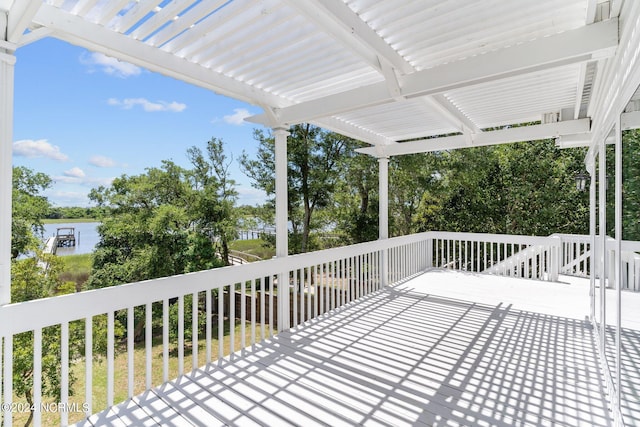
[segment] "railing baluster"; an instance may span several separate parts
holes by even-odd
[[[240,283],[241,296],[240,294],[241,302],[240,312],[241,318],[240,316],[241,339],[241,346],[243,350],[247,346],[246,341],[246,282],[244,281]]]
[[[69,403],[69,365],[70,361],[69,354],[69,323],[64,321],[61,325],[61,386],[60,403],[63,408],[67,408]],[[62,410],[60,414],[61,420],[61,425],[68,425],[68,410]],[[112,362],[112,369],[113,367],[113,359]]]
[[[33,422],[34,426],[41,426],[41,414],[42,392],[42,328],[38,328],[33,331],[33,403],[34,407],[33,416]]]
[[[274,334],[274,312],[276,308],[274,304],[274,284],[277,276],[271,275],[269,277],[269,336],[270,339]],[[278,283],[278,286],[283,286],[283,284]]]
[[[305,322],[305,283],[304,279],[305,267],[303,267],[299,270],[300,278],[299,276],[300,296],[300,323]]]
[[[163,302],[163,382],[167,382],[169,377],[169,300],[165,299]]]
[[[199,300],[199,296],[197,292],[192,294],[192,354],[192,367],[191,372],[195,371],[199,366],[198,349],[199,336],[198,331],[198,323],[199,311],[198,306]]]
[[[234,284],[229,286],[229,316],[228,318],[230,334],[229,332],[230,348],[230,353],[232,356],[235,351],[235,289],[236,285]]]
[[[256,293],[255,278],[251,280],[250,284],[251,288],[251,346],[255,345],[256,339],[256,321],[257,323],[256,314]]]
[[[207,364],[211,363],[212,359],[212,342],[211,344],[212,336],[212,296],[211,289],[206,289],[205,294],[205,311],[206,317],[205,322],[206,336],[205,340],[206,350],[206,360]]]
[[[218,362],[222,359],[224,355],[224,351],[223,347],[224,343],[224,287],[222,286],[217,289],[218,310],[217,314],[218,322]]]
[[[339,279],[338,274],[338,262],[336,261],[331,262],[332,268],[332,276],[331,299],[331,305],[333,310],[335,310],[337,306],[337,297],[336,293],[337,289],[337,284]]]
[[[130,306],[127,310],[127,361],[128,385],[127,389],[128,393],[128,398],[132,398],[134,394],[134,308]]]
[[[152,387],[152,355],[153,343],[152,339],[153,329],[153,321],[152,317],[153,311],[152,303],[147,303],[145,309],[145,378],[145,389],[149,391]]]
[[[184,372],[184,308],[184,296],[180,295],[178,298],[178,356],[178,376],[182,376]]]
[[[85,318],[85,403],[86,405],[85,410],[85,414],[87,417],[91,415],[93,406],[92,398],[93,394],[93,346],[93,317],[91,316]]]
[[[293,273],[293,288],[292,292],[293,300],[293,320],[290,327],[297,327],[299,323],[298,314],[298,270],[294,268]]]
[[[313,315],[311,309],[311,304],[312,302],[310,297],[309,300],[309,305],[307,305],[310,320],[313,317],[318,317],[318,311],[319,307],[318,306],[319,302],[318,297],[318,280],[313,280],[313,276],[311,274],[313,266],[308,266],[307,269],[307,275],[309,282],[309,290],[311,290],[311,284],[313,281]]]
[[[13,337],[9,336],[4,339],[4,381],[3,385],[4,391],[4,400],[5,406],[2,408],[3,412],[4,427],[12,427],[13,413],[11,410],[11,404],[13,401]]]
[[[324,313],[324,281],[323,277],[324,271],[324,264],[320,264],[319,266],[319,270],[318,279],[319,280],[318,287],[319,294],[318,297],[319,305],[318,309],[320,314]]]
[[[107,408],[113,406],[114,400],[114,347],[115,343],[114,336],[114,312],[110,310],[107,314]]]
[[[260,309],[261,331],[261,340],[265,341],[265,291],[266,293],[265,284],[265,278],[260,278]]]

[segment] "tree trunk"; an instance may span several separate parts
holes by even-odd
[[[24,425],[24,427],[28,427],[31,423],[33,419],[33,409],[32,411],[33,405],[33,401],[30,388],[25,393],[25,398],[28,404],[30,409],[28,418]]]

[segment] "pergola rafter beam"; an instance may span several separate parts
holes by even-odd
[[[80,0],[73,8],[71,11],[72,14],[82,16],[86,15],[97,4],[99,0]]]
[[[590,131],[590,119],[580,119],[553,123],[511,128],[481,133],[473,136],[471,146],[484,146],[525,141],[531,141],[558,137],[562,135],[586,133]],[[465,134],[447,137],[437,138],[400,143],[384,146],[371,147],[355,150],[361,153],[378,157],[383,156],[393,156],[438,151],[470,147],[468,138]]]
[[[407,98],[437,94],[474,85],[572,64],[581,63],[613,55],[618,44],[618,23],[616,18],[547,37],[541,38],[500,50],[445,64],[402,77],[400,81],[402,96]],[[348,111],[392,102],[393,98],[389,96],[386,82],[381,82],[280,109],[279,115],[284,123],[292,124],[311,121],[323,117],[332,116]]]
[[[156,46],[160,46],[179,34],[200,20],[203,16],[207,16],[212,12],[224,5],[228,0],[216,0],[218,1],[200,3],[194,7],[167,26],[152,36],[149,40],[149,44]]]
[[[23,0],[15,3],[8,14],[7,31],[7,41],[14,43],[18,43],[35,15],[42,4],[41,0]]]
[[[442,93],[424,98],[429,105],[437,110],[439,114],[455,126],[462,132],[466,134],[475,134],[483,131],[476,126],[469,118],[464,115],[464,113],[447,98]]]
[[[98,25],[92,24],[79,17],[70,14],[52,6],[43,5],[33,20],[38,24],[51,29],[55,31],[54,36],[74,44],[82,46],[93,51],[100,52],[165,75],[177,78],[182,80],[249,103],[262,103],[273,106],[288,105],[287,101],[279,97],[261,91],[246,84],[201,66],[176,57],[171,54],[132,39],[124,35],[116,33]],[[92,41],[100,39],[100,43]]]
[[[98,23],[103,26],[108,24],[126,5],[130,1],[126,0],[119,0],[117,1],[113,0],[106,4],[100,12],[100,18]]]
[[[378,134],[373,133],[364,129],[335,118],[324,118],[322,119],[313,121],[312,123],[322,128],[336,132],[348,137],[355,139],[374,145],[384,145],[395,144],[395,141]]]
[[[373,67],[381,71],[378,65],[378,56],[393,67],[405,74],[413,72],[414,68],[381,37],[341,0],[311,0],[307,1],[291,0],[286,0],[289,5],[301,13],[337,40],[362,58]]]

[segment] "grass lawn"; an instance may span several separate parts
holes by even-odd
[[[76,283],[76,290],[82,290],[84,284],[88,278],[91,271],[92,259],[92,254],[81,254],[77,255],[71,255],[60,257],[59,258],[64,264],[63,270],[60,274],[60,279],[64,282],[70,281]]]
[[[51,224],[72,223],[81,223],[100,222],[100,220],[92,218],[60,218],[58,219],[46,219],[42,220],[43,225],[44,224]]]
[[[105,357],[98,357],[93,363],[92,412],[97,413],[107,408],[107,365]],[[127,354],[123,351],[119,351],[114,358],[114,403],[120,403],[128,398],[128,373]],[[85,373],[86,367],[84,359],[71,363],[70,372],[76,379],[69,402],[76,405],[82,412],[82,406],[85,401]],[[146,353],[143,341],[135,344],[134,355],[134,395],[145,392]],[[163,374],[163,349],[161,337],[154,337],[152,351],[152,384],[156,386],[162,384]],[[175,379],[178,375],[177,345],[170,342],[169,353],[169,380]],[[60,413],[42,413],[42,425],[48,426],[60,424]],[[198,360],[197,367],[205,366],[206,362],[206,339],[200,339],[198,343]],[[184,373],[192,371],[192,353],[190,348],[185,348],[184,357]],[[235,351],[239,350],[241,346],[240,325],[238,320],[235,329]],[[24,425],[28,417],[27,413],[14,414],[14,425]],[[211,339],[212,361],[216,361],[218,357],[218,339]],[[84,419],[84,414],[81,412],[69,413],[69,423],[74,423]],[[223,342],[224,355],[230,354],[230,335],[225,335]],[[250,345],[250,327],[246,327],[246,342]],[[25,402],[23,397],[14,396],[14,402]],[[256,330],[257,340],[260,335],[260,326],[258,323]],[[217,338],[217,328],[213,327],[212,336]],[[44,398],[44,402],[56,402],[50,398]]]
[[[230,242],[229,247],[230,249],[254,255],[259,257],[262,259],[269,259],[275,256],[275,249],[269,245],[262,239],[253,239],[251,240],[237,240]]]

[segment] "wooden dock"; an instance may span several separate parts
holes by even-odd
[[[57,228],[56,236],[56,247],[75,247],[76,245],[75,228],[71,227],[64,227],[62,228]]]

